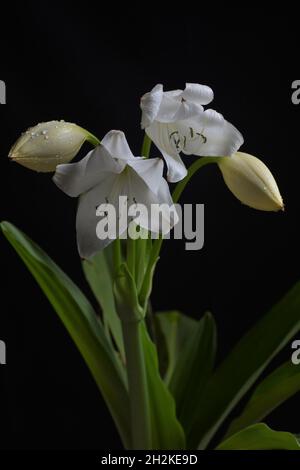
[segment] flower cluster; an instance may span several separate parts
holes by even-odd
[[[283,208],[283,202],[275,180],[266,166],[258,159],[248,154],[237,152],[243,143],[242,134],[220,114],[212,109],[203,108],[213,100],[213,91],[205,85],[187,83],[184,90],[163,91],[163,86],[159,84],[141,98],[142,127],[161,153],[167,167],[167,181],[163,175],[164,166],[161,158],[145,158],[145,154],[135,157],[132,153],[123,132],[112,130],[100,142],[87,131],[74,124],[57,121],[39,124],[25,132],[11,149],[9,158],[33,170],[47,172],[56,171],[53,179],[56,185],[68,195],[79,198],[77,217],[77,236],[79,252],[82,257],[87,258],[104,248],[111,240],[109,236],[105,241],[98,238],[96,232],[98,206],[108,203],[118,206],[119,196],[126,196],[130,202],[147,206],[162,205],[167,208],[162,214],[167,222],[165,226],[158,216],[156,223],[149,225],[147,218],[139,217],[139,227],[159,233],[165,233],[164,226],[173,227],[177,220],[168,183],[179,182],[185,178],[188,171],[180,155],[194,155],[200,157],[212,157],[219,166],[227,186],[240,201],[249,206],[260,210],[275,211]],[[85,140],[95,144],[95,149],[91,151],[78,163],[69,163],[79,151]],[[118,227],[117,236],[121,236],[128,228],[129,218],[125,217]]]
[[[186,176],[187,171],[180,157],[181,152],[186,155],[207,156],[230,156],[236,152],[243,143],[243,137],[235,127],[224,119],[222,115],[211,109],[204,110],[203,105],[209,104],[213,99],[213,91],[208,87],[203,85],[187,83],[185,90],[176,90],[164,92],[162,85],[156,85],[150,92],[145,94],[141,99],[142,119],[142,127],[161,152],[168,166],[168,181],[177,182]]]

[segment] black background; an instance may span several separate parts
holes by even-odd
[[[13,222],[41,245],[68,274],[90,295],[83,278],[76,249],[74,228],[76,203],[58,190],[51,180],[51,175],[35,173],[8,161],[7,156],[10,146],[27,127],[42,121],[62,119],[80,124],[101,138],[110,129],[124,129],[134,154],[138,155],[143,137],[140,127],[139,98],[157,83],[163,83],[166,89],[182,88],[188,82],[209,84],[215,92],[213,107],[239,128],[245,139],[243,150],[260,157],[271,169],[279,185],[286,207],[285,213],[264,213],[242,206],[226,188],[216,166],[207,167],[196,176],[185,192],[182,202],[205,203],[205,248],[198,252],[186,252],[182,241],[166,242],[154,284],[153,303],[156,310],[176,308],[197,318],[208,308],[215,314],[219,332],[219,361],[254,322],[300,278],[298,221],[300,204],[299,193],[299,124],[300,108],[291,103],[291,82],[298,78],[298,22],[293,16],[259,15],[216,19],[204,14],[182,16],[176,11],[167,16],[133,15],[104,16],[101,12],[81,5],[42,3],[37,4],[22,3],[2,21],[0,76],[7,84],[7,104],[0,107],[0,196],[1,218]],[[120,448],[120,442],[98,390],[74,345],[42,293],[2,235],[0,241],[1,265],[1,295],[0,338],[7,343],[7,366],[0,366],[0,423],[2,437],[0,447],[16,449],[61,449]],[[296,396],[266,419],[276,429],[299,432],[298,408],[300,399]],[[288,346],[280,356],[286,361],[292,352]]]

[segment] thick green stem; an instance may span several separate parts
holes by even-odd
[[[132,433],[132,449],[137,450],[148,450],[152,448],[151,429],[151,421],[148,389],[145,362],[142,341],[142,334],[141,330],[142,326],[142,321],[136,321],[134,322],[123,322],[122,324],[126,359],[126,363],[130,402],[131,427]]]
[[[127,251],[126,256],[127,254],[127,260],[126,258],[128,268],[134,280],[136,276],[136,245],[138,241],[138,240],[131,239],[129,234],[128,234],[126,246]]]
[[[151,140],[146,133],[145,133],[142,146],[141,155],[142,156],[146,158],[149,158],[152,141]]]
[[[163,236],[159,234],[159,238],[154,241],[150,254],[150,256],[147,267],[142,284],[140,289],[139,296],[140,303],[143,308],[146,309],[149,296],[152,285],[153,271],[157,260],[159,255],[163,240]]]

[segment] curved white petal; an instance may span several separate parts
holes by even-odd
[[[53,179],[54,183],[63,191],[71,197],[76,197],[92,188],[106,178],[109,173],[120,173],[124,167],[120,162],[115,161],[103,146],[99,145],[95,149],[91,151],[78,163],[63,164],[57,166]]]
[[[182,101],[175,115],[174,114],[173,122],[178,121],[189,119],[195,117],[201,116],[203,114],[204,110],[203,106],[199,104],[191,102],[186,101]]]
[[[88,258],[94,255],[98,251],[102,249],[109,244],[112,240],[108,238],[102,240],[97,237],[96,232],[97,223],[99,222],[100,218],[96,214],[97,207],[101,204],[105,204],[109,200],[112,204],[116,201],[111,201],[107,198],[110,196],[111,189],[117,181],[119,177],[118,175],[109,175],[103,182],[84,194],[79,198],[79,202],[76,221],[77,242],[79,253],[82,258]]]
[[[132,169],[130,171],[130,182],[128,186],[129,203],[143,204],[148,210],[148,212],[142,212],[139,216],[139,225],[143,228],[151,231],[155,233],[168,233],[178,220],[178,217],[171,196],[167,182],[163,177],[160,177],[158,190],[157,194],[154,194],[145,183],[143,179]]]
[[[212,100],[213,100],[214,96],[213,90],[209,87],[205,85],[203,85],[192,83],[186,83],[186,87],[182,94],[182,96],[185,100],[190,101],[196,104],[205,105],[209,104]]]
[[[179,150],[176,149],[176,145],[174,143],[174,139],[172,139],[172,135],[177,129],[167,124],[160,123],[156,121],[146,129],[146,133],[160,150],[166,162],[168,168],[168,172],[167,176],[169,182],[178,182],[186,176],[187,172],[186,168],[179,155]]]
[[[177,121],[187,119],[200,115],[204,110],[200,104],[189,101],[185,101],[180,99],[178,101],[178,97],[172,97],[166,96],[165,92],[160,107],[156,120],[162,123],[174,123]]]
[[[155,119],[160,122],[171,122],[175,120],[176,120],[176,116],[181,106],[181,99],[178,99],[178,95],[172,94],[163,93],[163,95],[160,106],[159,110]]]
[[[110,130],[104,137],[101,142],[102,144],[111,155],[114,159],[115,158],[122,160],[129,160],[135,158],[131,151],[125,136],[124,132],[117,130]]]
[[[168,123],[190,118],[197,115],[203,111],[202,104],[208,104],[213,98],[213,91],[208,87],[203,85],[193,84],[186,84],[185,90],[175,90],[164,92],[162,85],[156,85],[151,92],[145,94],[141,99],[142,119],[142,128],[147,128],[156,120],[163,123]]]
[[[140,102],[140,106],[142,110],[142,116],[141,125],[142,129],[149,126],[156,118],[160,107],[163,96],[163,87],[161,84],[157,84],[151,91],[143,95]]]
[[[164,219],[167,223],[166,227],[170,226],[170,228],[172,228],[178,223],[179,219],[176,209],[174,205],[173,201],[167,181],[163,178],[160,184],[159,189],[157,196],[161,204],[166,204],[169,208],[170,209],[165,209],[164,214]],[[165,234],[169,232],[169,230],[162,230],[163,234]]]
[[[206,110],[201,117],[184,122],[178,123],[179,132],[187,136],[185,145],[182,151],[186,154],[193,154],[199,156],[230,156],[236,152],[243,143],[243,138],[241,134],[234,126],[224,119],[222,115],[213,110]]]
[[[182,96],[183,90],[179,89],[175,90],[167,91],[164,92],[164,96],[170,97],[179,100],[181,100]]]
[[[167,180],[171,183],[175,183],[182,180],[187,174],[187,170],[179,154],[173,153],[172,155],[167,153],[162,150],[161,149],[162,154],[167,165],[168,170],[167,175]]]
[[[159,158],[153,158],[149,159],[135,159],[135,161],[128,163],[144,181],[146,183],[150,190],[157,194],[163,173],[163,161]]]

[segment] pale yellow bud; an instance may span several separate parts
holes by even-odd
[[[58,164],[66,163],[72,160],[78,152],[85,141],[89,136],[88,132],[75,124],[69,123],[62,121],[49,121],[51,122],[42,123],[30,128],[24,133],[19,138],[9,152],[9,158],[30,169],[40,172],[53,172]]]
[[[257,158],[251,155],[244,153],[238,152],[230,157],[223,157],[218,160],[218,164],[226,184],[232,193],[243,203],[255,209],[266,211],[274,211],[283,210],[284,207],[282,198],[275,180],[270,171],[264,163]]]

